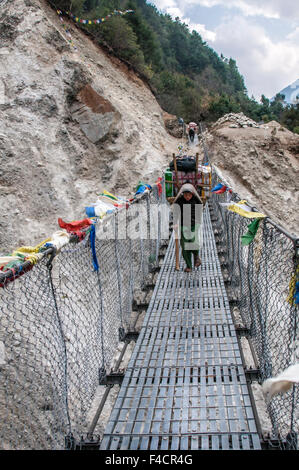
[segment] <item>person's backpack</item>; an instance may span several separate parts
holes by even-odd
[[[196,170],[196,161],[194,157],[190,156],[183,156],[185,157],[176,160],[177,168],[178,171],[191,172]],[[174,163],[172,160],[169,165],[170,170],[174,170]]]

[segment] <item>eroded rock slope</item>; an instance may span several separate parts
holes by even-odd
[[[58,229],[58,216],[69,222],[85,217],[85,207],[95,202],[97,193],[105,189],[124,196],[131,196],[139,180],[154,183],[169,160],[169,156],[177,148],[177,140],[166,132],[163,117],[163,112],[148,87],[122,63],[109,57],[65,17],[62,22],[56,12],[50,8],[46,0],[2,0],[0,11],[0,244],[2,254],[22,245],[35,245]]]

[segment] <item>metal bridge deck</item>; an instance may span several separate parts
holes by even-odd
[[[170,243],[141,330],[101,443],[101,449],[126,450],[203,450],[260,449],[260,439],[257,431],[239,348],[219,262],[209,214],[207,209],[204,213],[203,246],[201,256],[203,265],[190,273],[184,273],[181,259],[181,271],[175,271],[175,258],[174,239]]]

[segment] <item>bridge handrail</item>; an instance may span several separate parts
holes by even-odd
[[[249,219],[228,209],[228,201],[234,205],[242,200],[237,193],[232,192],[228,200],[227,192],[217,194],[213,193],[208,203],[212,214],[213,227],[218,245],[219,255],[226,278],[227,288],[230,300],[236,311],[241,324],[248,332],[248,337],[256,367],[259,371],[259,380],[261,384],[270,377],[274,377],[291,365],[299,362],[299,339],[298,304],[295,299],[296,285],[299,280],[299,239],[268,217],[261,219],[257,232],[251,243],[242,245],[242,237],[248,230],[248,226],[255,218]],[[284,439],[298,449],[298,434],[299,394],[298,385],[294,385],[287,393],[274,396],[266,405],[272,424],[272,435]],[[202,140],[208,160],[212,167],[212,188],[221,183],[229,188],[229,186],[217,172],[212,163],[202,135]],[[247,204],[252,212],[260,212],[256,207]]]
[[[0,366],[2,378],[0,385],[0,448],[5,449],[65,449],[73,438],[78,441],[89,428],[88,414],[96,402],[100,383],[105,383],[105,378],[117,364],[120,346],[131,339],[140,310],[137,305],[132,309],[133,301],[137,304],[143,303],[159,262],[160,249],[167,237],[162,230],[164,212],[168,210],[163,185],[155,184],[125,209],[121,209],[104,219],[99,226],[93,241],[90,231],[81,242],[75,237],[56,254],[52,247],[45,250],[34,265],[27,261],[21,265],[22,273],[10,270],[2,273],[0,293],[1,314],[0,319]],[[123,228],[120,224],[122,220],[127,221]]]

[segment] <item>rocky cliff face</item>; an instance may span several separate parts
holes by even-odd
[[[58,216],[67,221],[77,220],[85,217],[85,207],[96,201],[96,193],[105,189],[124,196],[131,196],[139,180],[153,183],[167,164],[171,154],[177,147],[177,140],[166,132],[162,111],[148,87],[120,62],[109,57],[65,17],[62,22],[56,12],[50,8],[46,0],[2,0],[0,7],[0,249],[3,254],[23,244],[35,245],[58,229]]]

